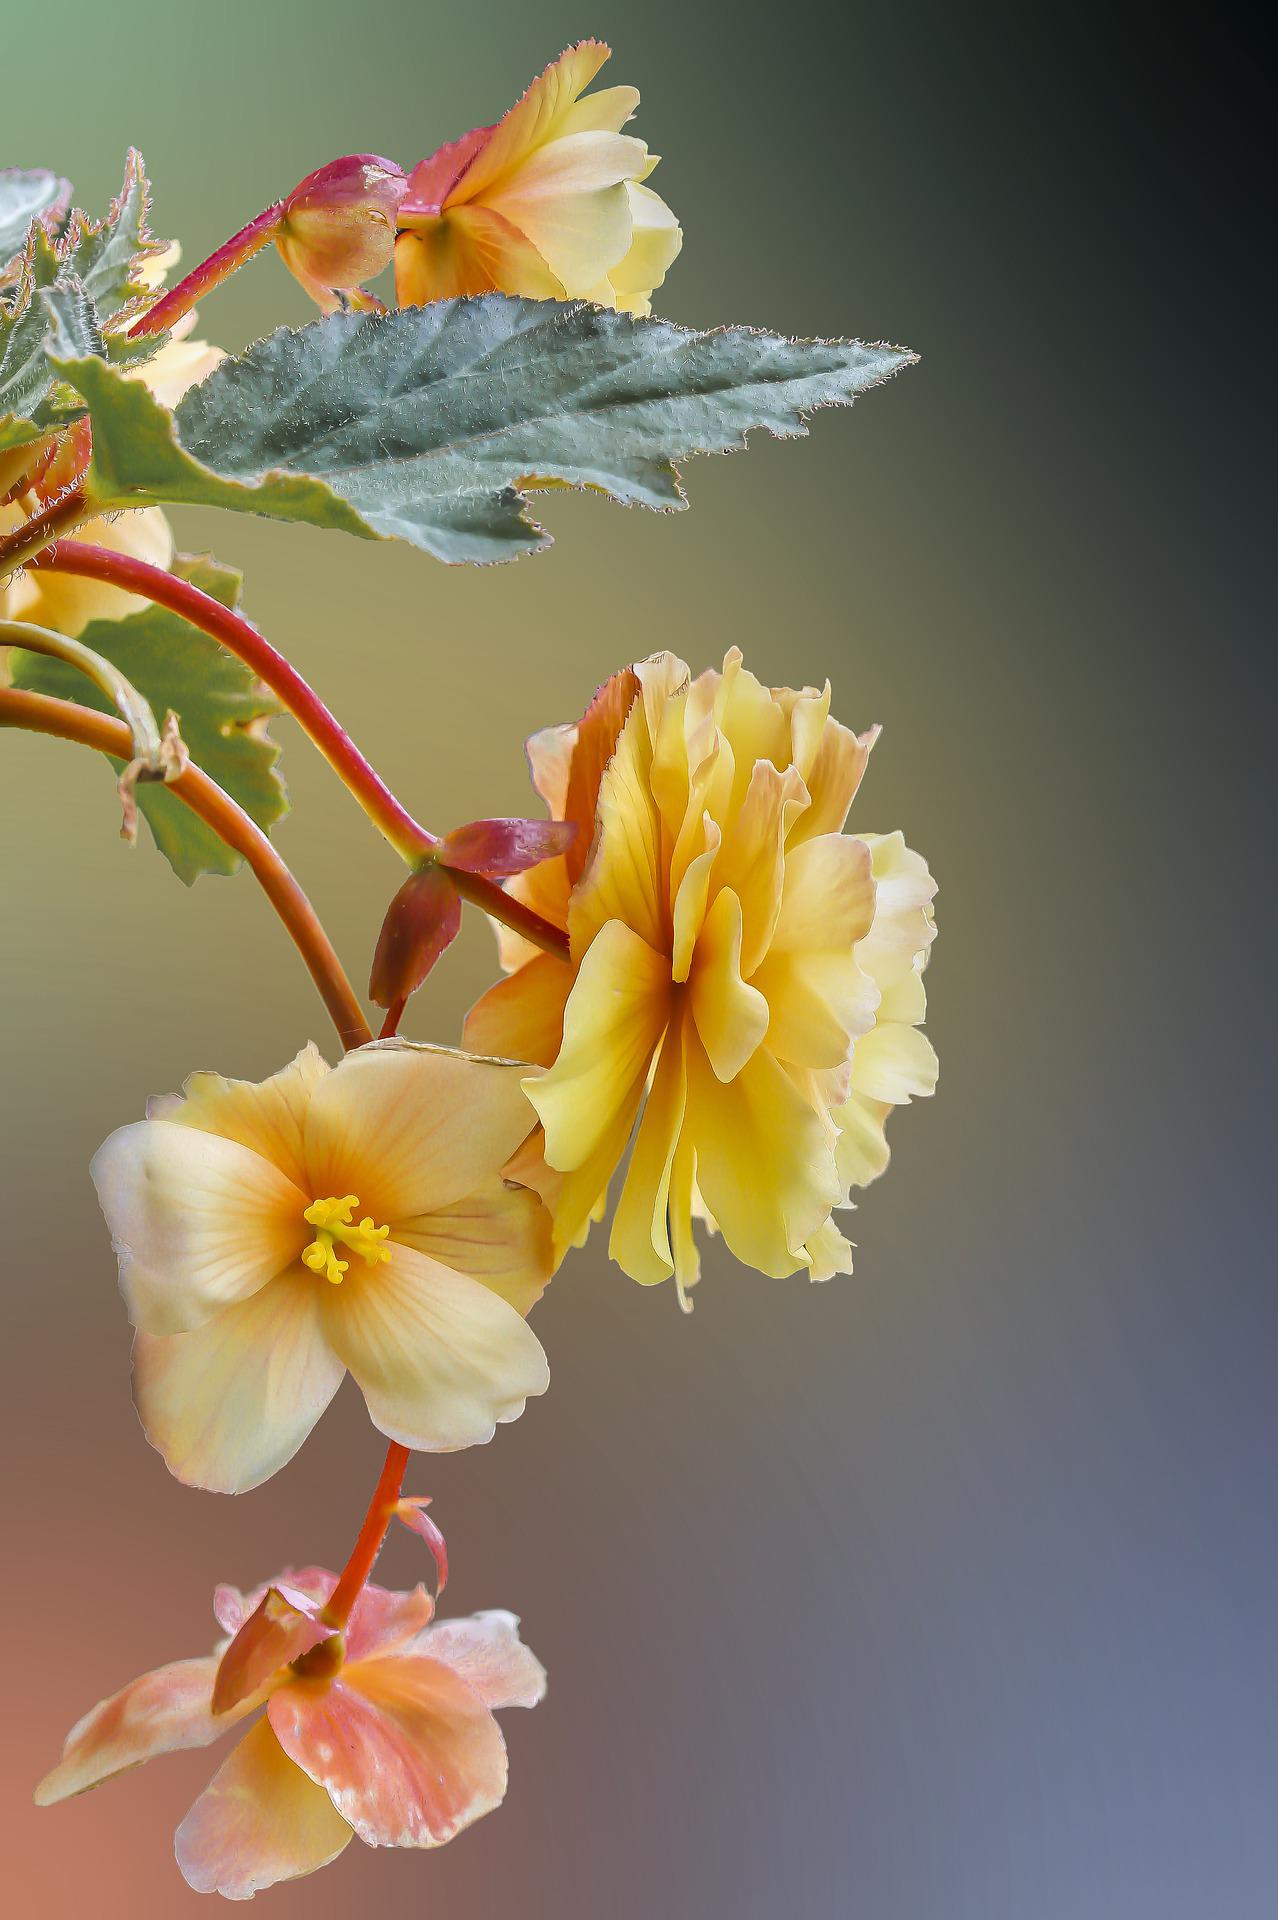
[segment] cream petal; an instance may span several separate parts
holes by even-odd
[[[175,1848],[178,1866],[188,1884],[198,1893],[216,1892],[231,1900],[245,1900],[267,1887],[311,1873],[334,1860],[354,1836],[352,1828],[337,1811],[329,1795],[287,1756],[265,1717],[244,1736],[189,1811],[177,1830]]]
[[[507,978],[496,983],[470,1009],[463,1028],[464,1045],[475,1052],[549,1066],[558,1054],[562,1038],[564,1009],[573,981],[572,968],[553,955],[539,953]]]
[[[187,338],[173,338],[145,365],[125,372],[125,377],[138,379],[163,406],[172,409],[190,388],[208,376],[227,356],[224,350],[202,340]]]
[[[411,1653],[347,1664],[338,1680],[325,1689],[283,1688],[274,1696],[267,1711],[282,1748],[330,1797],[338,1811],[368,1845],[428,1847],[441,1844],[502,1802],[507,1776],[504,1740],[487,1706],[459,1675],[434,1658]]]
[[[644,171],[647,155],[643,142],[616,133],[582,132],[552,141],[529,157],[517,172],[491,189],[483,202],[506,218],[536,249],[569,298],[587,297],[602,277],[628,254],[634,231],[627,185]]]
[[[805,1263],[804,1244],[823,1225],[840,1191],[832,1153],[832,1131],[765,1047],[759,1049],[730,1085],[719,1082],[701,1048],[690,1038],[687,1050],[689,1079],[687,1125],[697,1149],[696,1177],[705,1202],[733,1253],[747,1264],[773,1277],[789,1274]]]
[[[909,1103],[913,1098],[930,1096],[935,1091],[940,1067],[935,1051],[927,1037],[915,1027],[897,1021],[878,1025],[857,1042],[853,1058],[852,1088],[867,1098],[896,1105]]]
[[[497,1424],[514,1420],[523,1412],[527,1398],[545,1392],[549,1378],[545,1354],[521,1315],[485,1285],[393,1242],[390,1261],[356,1275],[353,1267],[340,1286],[325,1289],[324,1309],[331,1343],[363,1391],[373,1423],[390,1438],[419,1451],[448,1452],[490,1440]]]
[[[633,116],[639,104],[640,96],[637,89],[622,84],[596,92],[575,101],[562,116],[556,130],[559,135],[590,131],[618,132]]]
[[[850,1275],[853,1271],[853,1247],[832,1220],[828,1220],[806,1243],[805,1250],[810,1270],[810,1277],[813,1282],[824,1282],[839,1274]]]
[[[173,1474],[184,1483],[226,1493],[242,1492],[262,1484],[294,1456],[336,1393],[346,1370],[329,1345],[322,1308],[327,1283],[298,1263],[247,1300],[230,1307],[189,1332],[163,1337],[138,1332],[134,1348],[134,1394],[143,1428]]]
[[[147,608],[151,602],[121,588],[66,573],[28,570],[16,581],[10,602],[10,615],[77,638],[93,619],[121,619]],[[125,512],[112,518],[90,520],[76,530],[76,539],[168,570],[174,555],[173,536],[166,517],[158,507]]]
[[[856,950],[858,962],[884,990],[912,970],[917,956],[928,948],[936,934],[931,904],[937,888],[923,858],[908,848],[900,832],[885,835],[862,835],[871,852],[876,889],[876,909],[873,925]]]
[[[871,925],[876,904],[869,849],[861,841],[833,834],[790,846],[786,856],[782,905],[768,955],[751,979],[770,1006],[769,1046],[781,1058],[807,1067],[836,1068],[846,1059],[854,1037],[870,1027],[879,998],[878,988],[854,957],[854,949]]]
[[[551,1219],[538,1194],[494,1175],[468,1196],[428,1215],[395,1223],[396,1241],[455,1271],[471,1275],[525,1316],[541,1296],[553,1270]]]
[[[537,148],[560,133],[579,96],[610,56],[610,49],[601,42],[585,41],[569,49],[539,75],[481,144],[457,184],[453,198],[468,201],[491,187],[494,182],[518,170]]]
[[[166,1120],[147,1120],[119,1129],[98,1150],[89,1168],[120,1261],[120,1281],[134,1326],[156,1334],[183,1333],[262,1288],[295,1260],[311,1233],[301,1217],[310,1199],[271,1161],[233,1141]]]
[[[60,1762],[37,1786],[34,1797],[38,1806],[50,1805],[93,1788],[111,1777],[163,1753],[210,1745],[260,1702],[251,1699],[229,1715],[213,1716],[210,1703],[217,1664],[216,1655],[182,1661],[148,1672],[96,1706],[75,1725],[67,1737]]]
[[[288,1065],[261,1083],[231,1079],[204,1070],[188,1076],[181,1099],[149,1103],[148,1118],[162,1118],[234,1141],[272,1162],[301,1189],[307,1184],[304,1148],[305,1117],[313,1092],[331,1070],[317,1048],[309,1043]]]
[[[526,1070],[517,1064],[404,1041],[383,1041],[351,1051],[315,1092],[308,1111],[305,1146],[313,1197],[357,1193],[361,1209],[380,1225],[429,1213],[467,1195],[504,1164],[535,1125],[535,1117],[519,1085]]]
[[[411,1651],[434,1659],[458,1674],[492,1712],[512,1707],[532,1708],[545,1697],[546,1670],[519,1637],[519,1618],[506,1610],[489,1610],[467,1617],[433,1623],[415,1638]]]
[[[611,920],[600,931],[583,960],[566,1006],[563,1043],[558,1059],[548,1073],[525,1083],[528,1096],[546,1131],[546,1160],[555,1168],[566,1172],[583,1165],[613,1133],[620,1115],[632,1116],[642,1091],[651,1057],[668,1018],[670,993],[669,962],[620,920]]]
[[[683,234],[677,218],[656,193],[632,180],[627,186],[632,224],[631,244],[625,256],[608,271],[619,305],[627,306],[637,298],[646,301],[654,289],[659,287],[681,249]]]
[[[808,765],[800,767],[811,798],[811,807],[796,819],[789,836],[792,844],[842,830],[880,730],[875,726],[859,737],[837,721],[826,717],[818,740],[813,744],[803,743]]]
[[[627,1173],[614,1218],[609,1247],[610,1256],[629,1276],[643,1284],[655,1284],[667,1279],[675,1268],[667,1219],[672,1169],[686,1107],[687,1087],[682,1022],[670,1026],[662,1043],[656,1071],[646,1098]]]
[[[762,993],[743,979],[741,966],[743,924],[741,904],[733,890],[725,888],[717,894],[698,939],[689,981],[689,1002],[701,1041],[717,1077],[724,1082],[734,1079],[762,1042],[769,1028],[769,1003]]]
[[[832,1115],[840,1130],[835,1149],[836,1165],[845,1193],[849,1188],[867,1186],[885,1171],[890,1158],[885,1129],[886,1121],[892,1110],[891,1103],[871,1100],[855,1091]]]

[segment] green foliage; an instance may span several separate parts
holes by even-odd
[[[18,268],[16,258],[26,241],[31,222],[40,218],[54,233],[59,229],[68,209],[72,189],[68,181],[45,169],[0,168],[0,286],[4,283],[10,269]]]
[[[288,809],[286,789],[276,767],[280,749],[266,734],[266,724],[279,706],[246,667],[209,637],[170,611],[152,606],[119,620],[92,621],[81,636],[83,643],[115,665],[150,703],[158,717],[173,709],[192,759],[248,812],[258,825],[268,830]],[[161,784],[141,784],[135,794],[157,846],[188,885],[203,873],[232,874],[241,861],[178,797]],[[16,652],[12,680],[18,686],[113,711],[108,699],[65,663],[32,653]],[[173,571],[229,607],[237,603],[241,576],[206,557],[179,557]]]
[[[597,308],[488,295],[378,315],[334,314],[296,330],[281,330],[221,365],[183,399],[175,416],[125,389],[100,362],[59,363],[59,372],[83,394],[94,422],[96,493],[116,505],[168,501],[217,505],[403,539],[449,562],[504,560],[548,543],[519,490],[539,479],[601,489],[622,503],[669,509],[686,504],[675,463],[695,453],[743,448],[749,430],[762,427],[781,438],[804,434],[806,413],[852,399],[914,361],[908,351],[850,341],[797,341],[740,327],[701,332]]]
[[[104,327],[123,328],[151,297],[139,272],[147,260],[165,253],[167,245],[151,236],[148,225],[152,193],[140,153],[130,147],[126,159],[124,182],[104,221],[95,224],[78,211],[72,215],[62,247],[63,263],[77,274]]]

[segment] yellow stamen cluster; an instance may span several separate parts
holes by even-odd
[[[322,1273],[331,1284],[340,1284],[349,1267],[349,1261],[338,1258],[335,1247],[338,1243],[358,1255],[370,1266],[390,1259],[390,1249],[385,1244],[390,1226],[376,1226],[368,1216],[353,1225],[353,1215],[360,1202],[355,1194],[316,1200],[304,1212],[304,1220],[317,1230],[316,1237],[302,1252],[303,1263],[316,1273]]]

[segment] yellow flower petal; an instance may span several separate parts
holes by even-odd
[[[741,977],[742,909],[736,894],[727,888],[719,892],[708,914],[696,947],[689,984],[690,1007],[705,1051],[717,1077],[726,1083],[738,1074],[762,1042],[769,1026],[769,1005],[765,996]]]
[[[420,1218],[396,1222],[395,1239],[449,1268],[480,1280],[524,1316],[542,1295],[553,1270],[550,1217],[537,1194],[495,1175],[469,1195]]]
[[[0,583],[0,615],[41,625],[75,638],[94,619],[120,619],[146,608],[150,603],[140,596],[119,588],[69,574],[27,570],[7,587]],[[90,520],[77,530],[75,538],[168,570],[174,557],[173,536],[167,520],[159,507],[126,512],[112,518]],[[11,511],[0,507],[0,531],[5,529]],[[23,516],[12,509],[12,524],[17,525]]]
[[[370,1270],[348,1274],[341,1286],[323,1288],[322,1300],[330,1341],[363,1391],[373,1423],[390,1438],[419,1451],[449,1451],[491,1440],[496,1425],[519,1417],[528,1397],[544,1392],[550,1380],[545,1355],[523,1318],[490,1288],[411,1249],[392,1243],[390,1260]]]
[[[324,1288],[307,1269],[297,1266],[278,1276],[249,1299],[226,1309],[191,1331],[162,1338],[139,1332],[134,1345],[134,1390],[138,1413],[151,1444],[161,1453],[170,1471],[184,1483],[230,1494],[259,1486],[293,1457],[337,1391],[346,1370],[329,1345],[322,1314]]]
[[[727,828],[713,875],[716,888],[731,888],[740,900],[743,926],[741,968],[746,978],[751,977],[769,949],[781,910],[785,865],[786,838],[793,818],[806,803],[806,791],[796,771],[788,766],[782,772],[768,760],[755,761],[737,815]]]
[[[650,308],[650,294],[662,284],[682,245],[683,235],[677,218],[655,192],[631,179],[627,187],[631,222],[631,243],[624,257],[609,269],[609,279],[616,295],[616,305],[635,314]]]
[[[853,1089],[867,1098],[897,1105],[934,1094],[939,1072],[939,1062],[930,1041],[918,1028],[897,1021],[878,1025],[857,1042],[853,1060]]]
[[[644,1284],[655,1284],[669,1277],[675,1267],[667,1218],[673,1164],[685,1113],[687,1089],[682,1022],[672,1025],[665,1036],[652,1084],[647,1094],[626,1177],[614,1217],[608,1252],[626,1274]]]
[[[661,948],[665,941],[663,890],[661,886],[661,823],[651,788],[652,746],[642,701],[634,701],[598,787],[595,841],[585,871],[575,890],[569,912],[569,929],[574,957],[584,954],[600,928],[612,921],[621,922],[652,948]]]
[[[575,101],[556,124],[556,135],[565,135],[588,131],[618,132],[633,116],[639,104],[639,91],[631,86],[619,85],[596,92]]]
[[[810,1105],[766,1048],[760,1048],[729,1086],[718,1081],[702,1048],[690,1036],[687,1051],[689,1084],[686,1124],[697,1146],[696,1177],[705,1202],[735,1256],[766,1274],[780,1278],[805,1264],[804,1244],[823,1224],[840,1193],[831,1142],[833,1129]]]
[[[647,155],[643,143],[620,134],[584,132],[557,139],[532,154],[516,173],[489,190],[482,204],[493,207],[531,242],[569,297],[588,297],[602,276],[623,259],[631,244],[633,228],[627,184],[643,170]]]
[[[120,1280],[134,1325],[150,1333],[173,1334],[197,1327],[232,1303],[249,1298],[292,1263],[309,1236],[301,1215],[310,1199],[270,1161],[233,1141],[161,1120],[147,1120],[117,1130],[96,1152],[90,1170],[120,1261]]]
[[[149,1102],[148,1118],[166,1120],[232,1140],[270,1160],[301,1189],[308,1181],[304,1150],[305,1118],[312,1094],[331,1069],[314,1044],[308,1044],[288,1065],[261,1083],[230,1079],[211,1072],[196,1072],[187,1079],[182,1096]]]
[[[311,1873],[334,1860],[354,1837],[353,1829],[337,1811],[329,1795],[285,1754],[266,1717],[243,1737],[179,1825],[175,1841],[177,1863],[187,1883],[198,1893],[216,1892],[231,1900],[245,1900],[267,1887]]]
[[[395,1222],[431,1212],[471,1193],[509,1159],[536,1121],[521,1091],[522,1066],[404,1041],[379,1042],[350,1052],[315,1090],[307,1115],[305,1144],[312,1197],[356,1193],[361,1210],[380,1224]]]
[[[623,1121],[627,1132],[646,1079],[648,1066],[668,1018],[670,990],[669,962],[620,920],[608,921],[585,956],[566,1006],[563,1045],[551,1071],[525,1083],[526,1092],[546,1131],[545,1158],[552,1167],[566,1172],[584,1165]]]
[[[431,220],[423,220],[398,236],[395,249],[396,297],[401,308],[444,298],[472,296],[494,291],[537,299],[563,299],[566,290],[528,237],[501,210],[460,205]]]
[[[786,859],[782,905],[769,951],[752,979],[772,1009],[769,1048],[781,1058],[808,1067],[838,1067],[847,1057],[853,1038],[870,1027],[879,998],[878,988],[854,957],[854,946],[868,931],[874,915],[875,893],[869,849],[860,841],[837,833],[791,846]]]
[[[571,967],[554,956],[539,952],[529,963],[487,991],[468,1012],[463,1030],[464,1045],[475,1052],[549,1066],[558,1054],[562,1036],[565,1003],[574,979]]]
[[[570,48],[542,72],[495,128],[458,183],[456,198],[467,202],[488,191],[497,181],[519,169],[538,147],[561,133],[580,95],[610,57],[610,48],[598,41],[586,41]]]

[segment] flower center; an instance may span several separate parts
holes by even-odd
[[[349,1262],[338,1257],[336,1249],[339,1244],[358,1255],[370,1266],[390,1259],[390,1249],[384,1244],[389,1234],[389,1226],[376,1226],[368,1216],[353,1225],[353,1215],[360,1202],[356,1195],[315,1200],[304,1212],[304,1220],[316,1229],[316,1237],[303,1251],[301,1257],[305,1265],[334,1284],[340,1284],[349,1267]]]

